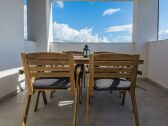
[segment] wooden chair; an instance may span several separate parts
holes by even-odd
[[[24,54],[26,53],[21,54],[24,71],[28,94],[27,93],[27,98],[25,110],[23,116],[22,122],[22,126],[26,126],[26,122],[28,114],[30,104],[32,95],[33,95],[33,92],[38,91],[43,92],[41,91],[46,91],[51,90],[49,91],[56,90],[65,90],[70,89],[71,94],[74,96],[74,103],[73,122],[73,126],[76,126],[77,105],[78,99],[78,94],[77,89],[75,86],[75,75],[74,69],[75,71],[73,56],[72,54],[54,53],[47,53],[43,52],[45,53],[36,53]]]
[[[94,90],[101,91],[110,91],[108,90],[117,91],[128,91],[131,97],[134,115],[135,117],[135,122],[136,126],[139,126],[139,121],[138,116],[136,99],[135,92],[136,83],[138,66],[139,60],[139,55],[121,54],[117,54],[113,53],[115,54],[100,54],[90,55],[90,59],[88,75],[88,82],[87,101],[87,126],[89,126],[90,119],[89,115],[90,109],[90,97],[93,95],[94,91]]]

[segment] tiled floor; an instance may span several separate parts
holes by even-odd
[[[108,92],[95,92],[91,104],[91,126],[134,126],[134,118],[133,113],[131,108],[131,104],[129,94],[127,94],[125,106],[120,105],[121,101],[118,96],[117,91],[111,94]],[[138,88],[136,91],[137,93],[138,111],[139,109],[140,126],[168,126],[168,92],[154,86],[149,82],[140,80],[142,81],[138,81],[138,84],[146,89],[146,91]],[[72,122],[72,98],[69,93],[63,92],[58,92],[54,94],[53,100],[48,97],[48,104],[49,105],[45,106],[40,98],[39,108],[36,113],[33,112],[35,97],[33,97],[30,111],[28,119],[28,126],[71,126]],[[7,100],[0,104],[0,126],[20,126],[21,119],[23,111],[26,94],[26,92],[24,92]],[[78,112],[78,126],[85,126],[86,108],[86,93],[84,90],[83,104],[79,105]]]

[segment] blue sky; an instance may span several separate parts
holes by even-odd
[[[159,15],[160,19],[159,20],[159,39],[162,40],[164,39],[168,39],[168,9],[167,4],[168,6],[168,0],[160,0],[160,11]]]
[[[53,22],[56,22],[58,26],[58,24],[66,24],[71,29],[79,31],[82,29],[91,29],[91,35],[94,36],[98,35],[99,38],[104,38],[104,37],[108,39],[108,42],[119,42],[117,41],[124,42],[131,42],[132,40],[131,32],[132,26],[131,28],[133,17],[133,2],[62,2],[60,3],[54,3],[53,6]],[[62,41],[56,37],[55,38],[56,41]],[[55,33],[56,36],[60,35],[60,33]],[[107,29],[111,27],[113,30]],[[117,31],[117,28],[121,30]],[[70,39],[71,42],[74,39]],[[114,26],[119,26],[117,27],[112,27]],[[75,42],[77,41],[76,39]]]

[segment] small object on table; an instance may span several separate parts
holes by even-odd
[[[88,45],[85,45],[84,49],[83,50],[83,54],[86,59],[88,57],[90,53],[90,49],[89,49]]]

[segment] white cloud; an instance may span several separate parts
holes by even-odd
[[[56,6],[58,6],[60,8],[64,8],[64,4],[63,1],[56,1]]]
[[[27,39],[27,7],[28,6],[24,5],[24,39]]]
[[[110,15],[111,15],[120,11],[122,10],[119,8],[113,9],[115,8],[111,8],[109,9],[108,9],[103,12],[103,16]]]
[[[164,29],[160,31],[159,30],[159,35],[168,35],[168,29]]]
[[[119,43],[123,42],[122,43],[132,42],[132,35],[122,35],[124,36],[119,35],[112,39],[113,42]]]
[[[132,24],[129,24],[127,25],[113,26],[109,27],[105,29],[105,32],[109,33],[110,32],[129,32],[131,35],[132,31]]]
[[[159,40],[161,40],[168,39],[168,26],[165,26],[164,28],[159,31]]]
[[[109,42],[109,40],[105,37],[100,38],[98,34],[93,34],[92,29],[93,28],[86,28],[78,30],[74,29],[70,27],[66,24],[60,24],[56,22],[54,23],[53,24],[53,31],[54,41],[59,42]]]

